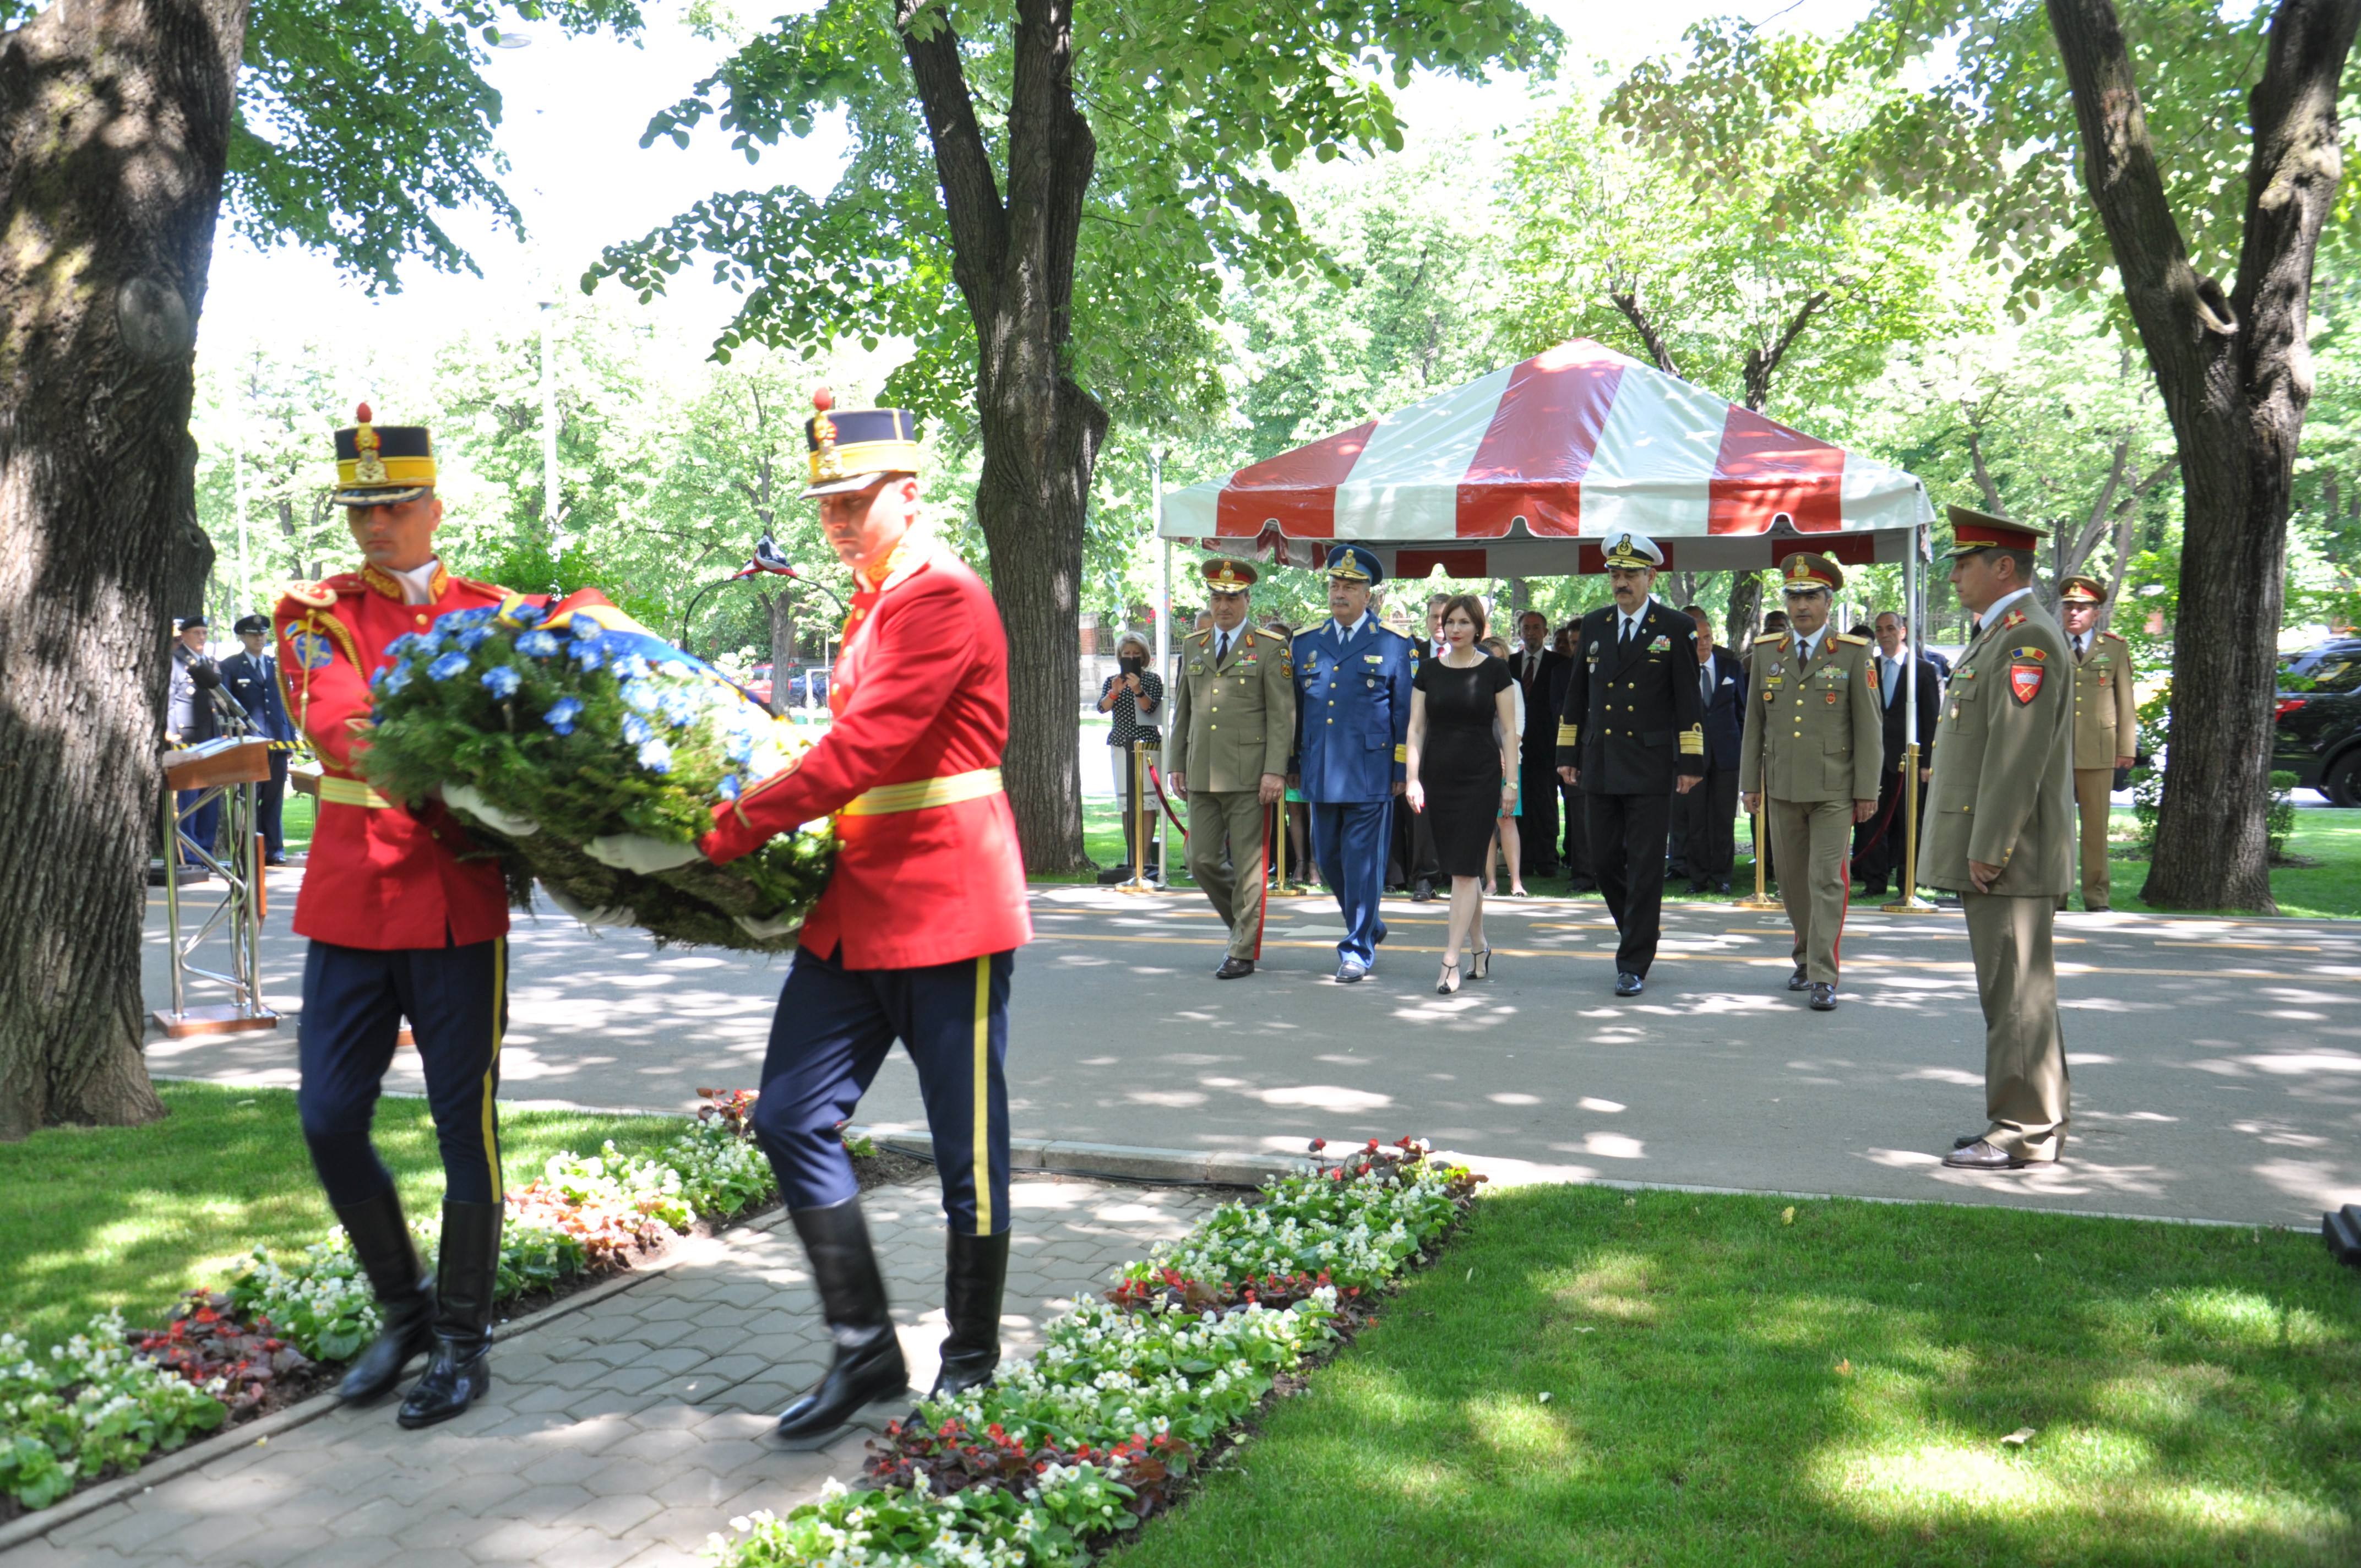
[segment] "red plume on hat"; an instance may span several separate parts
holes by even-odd
[[[367,424],[373,422],[373,414],[370,405],[365,400],[357,405],[356,415],[356,422],[359,424]]]

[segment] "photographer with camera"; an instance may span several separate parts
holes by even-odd
[[[1161,734],[1154,717],[1161,712],[1165,687],[1160,674],[1149,668],[1150,653],[1147,641],[1137,633],[1126,633],[1116,646],[1119,672],[1104,681],[1096,709],[1112,716],[1109,741],[1116,799],[1124,828],[1126,867],[1135,862],[1138,805],[1134,799],[1134,741],[1144,741],[1152,751],[1160,751]],[[1148,868],[1151,875],[1161,877],[1160,863],[1151,851]]]

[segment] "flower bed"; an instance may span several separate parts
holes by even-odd
[[[715,671],[645,630],[588,590],[548,615],[519,597],[500,607],[452,611],[388,646],[394,662],[375,677],[373,727],[358,762],[377,789],[395,799],[415,803],[438,789],[502,857],[518,897],[537,878],[565,910],[592,924],[638,925],[664,941],[769,951],[792,950],[797,927],[823,890],[833,861],[834,834],[823,824],[774,840],[725,868],[690,855],[685,863],[643,872],[601,863],[585,847],[615,835],[688,847],[710,828],[713,806],[792,763],[814,741],[795,725],[774,718]]]
[[[988,1387],[920,1406],[925,1424],[897,1425],[873,1450],[859,1488],[831,1482],[816,1503],[734,1521],[736,1538],[712,1537],[708,1556],[729,1568],[798,1568],[855,1563],[876,1568],[1080,1564],[1116,1535],[1166,1507],[1192,1465],[1236,1431],[1263,1398],[1340,1339],[1371,1298],[1437,1244],[1464,1212],[1482,1178],[1427,1161],[1425,1145],[1406,1138],[1390,1150],[1371,1144],[1318,1174],[1275,1179],[1255,1202],[1224,1204],[1182,1239],[1126,1267],[1117,1287],[1049,1325],[1038,1356],[1005,1368]]]
[[[261,1409],[280,1378],[352,1358],[374,1338],[380,1321],[374,1296],[341,1227],[297,1255],[272,1255],[258,1248],[217,1291],[192,1292],[160,1331],[127,1331],[118,1314],[93,1318],[85,1332],[37,1356],[14,1334],[0,1337],[0,1509],[45,1508],[73,1490]],[[508,1194],[496,1299],[505,1303],[616,1268],[697,1221],[728,1219],[775,1196],[769,1167],[751,1139],[752,1092],[701,1091],[710,1101],[656,1159],[620,1156],[610,1142],[596,1157],[563,1152],[547,1160],[540,1178]],[[440,1226],[424,1219],[412,1222],[423,1257],[435,1255]]]

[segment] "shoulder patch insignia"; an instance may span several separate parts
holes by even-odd
[[[334,655],[334,645],[328,638],[316,632],[298,632],[288,639],[290,649],[301,667],[307,670],[314,670],[325,667],[331,663]]]
[[[2010,650],[2009,656],[2012,660],[2025,660],[2038,663],[2046,660],[2048,653],[2046,650],[2031,647],[2017,647]]]
[[[2012,609],[2003,619],[2001,624],[2003,628],[2012,628],[2026,623],[2029,618],[2021,610]]]
[[[2013,697],[2021,706],[2029,704],[2040,692],[2046,674],[2046,668],[2037,662],[2030,663],[2012,663],[2010,667],[2010,690]]]

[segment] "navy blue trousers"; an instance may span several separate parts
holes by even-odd
[[[1366,968],[1373,966],[1376,945],[1386,934],[1379,909],[1387,861],[1393,801],[1389,798],[1370,802],[1309,804],[1314,855],[1338,901],[1348,935],[1336,946],[1340,963],[1349,959]]]
[[[994,1235],[1009,1230],[1009,1127],[1004,1069],[1013,951],[922,968],[848,970],[840,959],[799,948],[778,1002],[753,1117],[754,1130],[790,1210],[829,1206],[855,1196],[858,1183],[836,1126],[850,1118],[898,1037],[917,1067],[949,1224],[962,1234]]]
[[[299,1038],[299,1115],[317,1173],[333,1204],[365,1202],[390,1189],[393,1180],[369,1141],[374,1110],[395,1049],[401,1018],[409,1018],[423,1070],[450,1201],[492,1202],[502,1198],[496,1108],[500,1047],[505,1026],[506,939],[436,948],[370,950],[311,941],[305,963]]]

